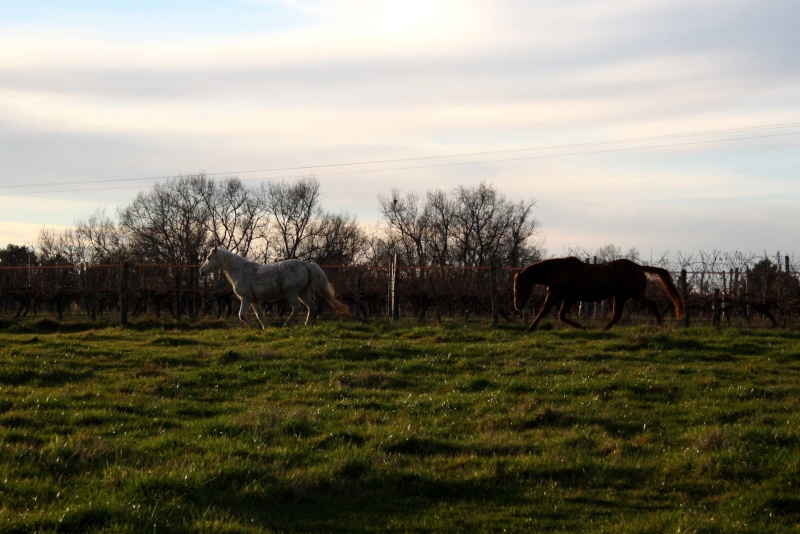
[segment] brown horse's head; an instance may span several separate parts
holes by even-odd
[[[522,311],[532,292],[533,285],[529,279],[529,277],[524,276],[523,272],[522,271],[515,273],[514,278],[513,290],[514,292],[514,306],[518,311]]]

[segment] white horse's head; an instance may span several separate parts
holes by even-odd
[[[211,250],[205,261],[200,268],[200,275],[205,275],[210,271],[220,266],[221,266],[221,254],[218,252],[225,250],[220,247],[216,246]]]

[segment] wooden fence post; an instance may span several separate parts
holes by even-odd
[[[179,322],[181,315],[181,297],[180,293],[181,285],[181,279],[180,272],[176,266],[175,277],[175,309],[174,307],[175,317],[176,321]]]
[[[394,321],[399,319],[399,298],[397,286],[399,272],[398,265],[397,254],[394,253],[391,271],[390,292],[390,315]]]
[[[362,287],[363,271],[359,269],[357,275],[357,279],[355,295],[355,318],[358,322],[361,318],[361,299]]]
[[[577,313],[578,317],[582,317],[584,320],[588,320],[590,316],[589,308],[590,304],[586,301],[581,301],[578,303],[579,307]],[[591,259],[587,257],[585,263],[590,265]]]
[[[436,288],[433,281],[433,277],[429,275],[428,278],[429,285],[431,290],[434,303],[435,310],[437,322],[441,324],[441,314],[439,301]]]
[[[721,312],[721,308],[720,289],[715,287],[712,303],[712,323],[716,326],[720,325]]]
[[[790,265],[789,256],[785,255],[784,259],[784,263],[786,276],[781,278],[781,286],[780,284],[782,295],[781,293],[780,297],[782,301],[786,298],[786,293],[790,288],[789,284],[790,270]]]
[[[687,273],[686,269],[681,269],[681,287],[684,304],[684,316],[683,320],[684,324],[684,327],[689,327],[690,323],[689,310],[689,295],[687,279]]]
[[[128,327],[128,288],[130,265],[127,260],[122,263],[122,268],[120,284],[120,321],[122,327]]]
[[[97,294],[96,273],[93,268],[89,268],[88,277],[89,286],[88,291],[89,295],[88,295],[90,310],[91,321],[96,321],[97,315],[98,301]]]
[[[749,297],[749,293],[751,285],[751,273],[750,268],[748,265],[745,272],[744,295]],[[750,298],[746,298],[745,312],[748,322],[750,319]]]
[[[311,306],[309,311],[311,315],[310,321],[312,325],[316,325],[319,314],[320,301],[321,299],[319,294],[315,293],[312,301]]]
[[[190,313],[192,321],[196,321],[199,316],[199,307],[198,303],[200,296],[200,291],[199,274],[196,269],[190,268],[189,271],[191,294],[191,300]]]
[[[497,284],[497,267],[493,264],[490,271],[491,306],[492,312],[492,328],[497,328],[499,325],[499,300]]]

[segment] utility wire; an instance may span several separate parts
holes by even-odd
[[[215,176],[305,170],[367,165],[439,160],[449,158],[479,156],[588,147],[713,135],[780,129],[798,127],[800,123],[782,124],[728,129],[604,141],[489,151],[433,156],[327,164],[312,166],[293,167],[209,173],[205,176]],[[314,174],[318,176],[330,176],[376,172],[382,172],[483,164],[596,154],[675,147],[800,135],[800,131],[774,134],[716,139],[699,141],[587,151],[562,153],[476,161],[456,162],[385,168],[342,171]],[[114,179],[91,181],[53,182],[47,183],[0,185],[0,189],[13,189],[39,187],[49,187],[142,181],[162,181],[180,176],[160,176],[158,177]],[[122,186],[85,189],[77,189],[34,191],[3,194],[8,196],[55,193],[133,189],[142,186]],[[292,179],[302,177],[302,175],[293,175],[280,177],[244,179],[241,181]]]

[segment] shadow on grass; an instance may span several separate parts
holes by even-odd
[[[158,479],[141,481],[133,487],[132,502],[143,502],[143,508],[150,508],[161,502],[180,512],[184,520],[208,514],[218,517],[235,517],[243,525],[250,525],[254,530],[352,532],[392,530],[392,525],[402,525],[401,530],[420,529],[428,531],[451,527],[480,527],[491,530],[519,525],[520,514],[528,515],[531,523],[539,528],[580,529],[586,516],[603,517],[613,514],[616,507],[656,510],[664,507],[658,503],[617,503],[586,497],[582,515],[567,515],[549,505],[548,497],[532,495],[531,488],[537,485],[587,489],[614,487],[618,489],[637,488],[647,484],[652,473],[633,468],[610,468],[598,463],[593,463],[526,472],[510,472],[500,468],[493,474],[464,479],[377,468],[369,462],[343,462],[338,472],[325,479],[308,479],[301,483],[291,477],[277,477],[269,468],[232,470],[217,474],[212,479],[191,481]],[[442,444],[416,440],[411,449],[426,454],[441,449]],[[431,509],[451,511],[431,524]]]
[[[17,386],[32,385],[40,387],[59,387],[68,384],[74,384],[84,380],[88,380],[94,377],[95,372],[91,370],[81,371],[73,371],[57,368],[49,371],[32,369],[8,369],[0,371],[0,384],[4,384],[12,386]]]

